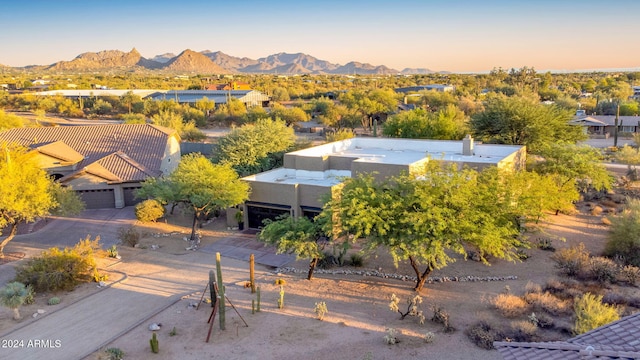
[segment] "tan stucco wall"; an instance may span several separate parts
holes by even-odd
[[[167,175],[173,172],[177,167],[179,163],[181,155],[179,139],[175,136],[170,136],[168,139],[163,158],[160,166],[160,170],[162,171],[163,175]]]
[[[384,164],[364,162],[352,162],[352,174],[371,173],[376,180],[381,181],[392,176],[396,176],[403,173],[408,174],[410,169],[410,165]]]
[[[298,191],[299,197],[298,206],[302,206],[315,207],[321,208],[323,204],[321,200],[323,195],[329,193],[331,188],[326,186],[321,186],[304,184],[300,184]]]
[[[250,201],[288,205],[293,207],[297,206],[297,199],[296,191],[297,193],[296,185],[292,184],[264,183],[262,182],[249,182],[251,194]]]
[[[358,158],[343,156],[333,156],[333,155],[329,157],[329,165],[330,169],[335,170],[351,170],[352,168],[352,162]]]

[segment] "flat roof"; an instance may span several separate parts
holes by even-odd
[[[353,138],[317,146],[288,153],[287,155],[308,158],[320,157],[324,158],[333,156],[353,158],[355,162],[361,162],[394,165],[409,165],[431,159],[453,162],[472,163],[497,164],[506,157],[522,149],[522,146],[483,144],[474,144],[473,155],[462,155],[463,141],[398,139],[378,138]],[[313,171],[288,168],[279,168],[273,170],[246,177],[242,180],[259,182],[289,184],[302,184],[324,186],[329,187],[340,183],[342,177],[351,177],[351,170],[339,170]]]
[[[496,164],[506,157],[521,149],[522,146],[483,144],[474,143],[473,155],[463,155],[462,151],[463,141],[437,140],[391,139],[385,138],[353,138],[288,153],[292,155],[310,157],[339,156],[359,158],[355,161],[364,161],[385,164],[397,164],[406,165],[414,163],[425,158],[448,161],[461,162],[492,163]]]
[[[297,184],[312,185],[328,187],[339,184],[342,178],[351,176],[351,171],[345,170],[310,171],[305,171],[287,168],[279,168],[250,176],[248,176],[243,178],[243,180],[260,182],[264,182],[284,184]]]

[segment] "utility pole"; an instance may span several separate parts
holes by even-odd
[[[618,141],[618,134],[619,118],[620,106],[620,102],[618,99],[617,103],[617,107],[615,119],[614,136],[614,147],[617,147]]]

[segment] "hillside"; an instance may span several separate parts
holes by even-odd
[[[208,50],[198,52],[187,49],[177,55],[170,53],[166,53],[147,58],[143,57],[134,47],[129,53],[118,50],[105,50],[97,52],[86,52],[69,61],[60,61],[47,66],[34,65],[22,68],[5,67],[5,69],[24,69],[39,68],[52,71],[71,71],[76,72],[106,70],[136,71],[145,70],[173,72],[217,74],[243,73],[288,74],[367,74],[371,75],[406,74],[428,74],[434,71],[421,68],[407,68],[401,72],[383,65],[374,65],[353,61],[344,65],[336,64],[302,53],[278,53],[257,59],[252,59],[245,57],[237,57],[218,51],[213,52]]]

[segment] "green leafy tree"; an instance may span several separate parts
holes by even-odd
[[[261,119],[254,124],[246,124],[239,128],[232,129],[230,133],[218,140],[218,150],[215,161],[221,164],[229,164],[243,176],[271,169],[281,163],[282,154],[295,144],[295,135],[293,129],[280,120]]]
[[[20,128],[24,127],[24,122],[22,118],[16,115],[12,114],[8,114],[1,110],[0,111],[0,131],[3,131],[15,128]]]
[[[558,186],[561,188],[568,186],[575,188],[579,191],[586,192],[589,187],[598,190],[606,190],[611,188],[613,180],[602,163],[602,154],[596,149],[587,145],[578,145],[567,143],[547,143],[540,147],[537,152],[541,159],[532,165],[532,169],[541,174],[550,174],[554,175],[558,181]]]
[[[213,109],[215,109],[215,101],[211,100],[210,100],[206,97],[201,98],[203,99],[196,100],[195,105],[196,109],[200,110],[201,111],[208,117]]]
[[[350,109],[356,112],[360,117],[362,126],[369,129],[373,123],[373,116],[377,114],[388,114],[393,112],[396,110],[398,103],[398,97],[393,91],[376,89],[368,92],[358,91],[348,91],[340,96],[340,102]]]
[[[169,199],[186,204],[193,212],[193,219],[192,230],[190,238],[193,242],[196,238],[196,228],[200,219],[214,211],[237,205],[243,202],[248,198],[249,188],[248,184],[240,180],[236,172],[228,165],[221,165],[213,164],[210,160],[199,154],[189,154],[184,156],[175,171],[170,174],[167,180],[171,185],[165,186],[163,181],[156,181],[155,184],[159,184],[163,188],[157,192],[152,189],[144,189],[149,194],[161,193],[165,191],[172,191],[172,194],[165,194],[166,198],[157,200],[161,201]]]
[[[352,138],[356,137],[355,136],[354,132],[350,129],[341,129],[335,131],[329,132],[325,135],[327,142],[332,142],[344,140]]]
[[[62,196],[56,200],[56,193],[72,196],[74,195],[59,188],[39,165],[33,155],[22,148],[2,143],[0,157],[0,205],[0,230],[9,227],[8,235],[0,243],[0,258],[4,257],[3,249],[16,236],[18,224],[33,221],[38,217],[45,216],[56,209],[65,214],[64,206],[68,201]]]
[[[283,87],[277,87],[275,88],[274,88],[271,96],[272,100],[277,102],[280,101],[289,101],[290,97],[289,93],[287,89]]]
[[[547,144],[562,141],[574,143],[585,138],[580,128],[569,124],[574,115],[570,112],[555,106],[541,104],[525,98],[495,96],[488,99],[485,105],[485,110],[472,116],[470,124],[476,138],[489,143],[494,143],[527,146],[529,152],[535,153]]]
[[[586,293],[584,295],[576,299],[574,304],[575,318],[574,333],[577,335],[582,334],[617,320],[620,318],[619,311],[615,305],[609,305],[602,302],[603,296]]]
[[[277,103],[274,103],[271,108],[271,112],[270,114],[272,119],[279,119],[284,120],[287,125],[291,125],[300,122],[305,122],[309,120],[309,116],[302,108],[298,107],[294,107],[288,108],[281,105]]]
[[[611,257],[619,257],[627,264],[640,267],[640,200],[634,199],[630,199],[624,210],[620,215],[610,217],[611,224],[609,228],[608,240],[604,252],[605,255]]]
[[[265,220],[265,226],[257,236],[257,240],[276,247],[278,253],[286,253],[295,254],[297,259],[310,259],[309,269],[307,279],[311,280],[316,266],[319,260],[323,258],[323,250],[326,243],[323,239],[324,235],[322,231],[322,226],[318,223],[305,217],[294,218],[289,216],[274,221]]]
[[[139,110],[135,113],[139,113],[144,107],[141,97],[135,94],[131,91],[129,91],[121,96],[120,96],[118,105],[129,113],[132,113],[133,109]]]
[[[452,252],[466,254],[466,245],[475,248],[483,259],[487,255],[514,260],[516,247],[522,245],[517,236],[519,229],[515,221],[514,206],[508,197],[499,196],[497,182],[489,183],[491,177],[483,178],[476,171],[467,169],[458,170],[456,166],[443,166],[432,160],[423,172],[395,177],[382,181],[377,181],[370,175],[363,175],[345,180],[341,194],[328,201],[322,214],[324,218],[332,220],[325,231],[330,232],[335,226],[341,235],[352,234],[356,239],[365,238],[364,248],[370,250],[383,246],[387,248],[395,263],[408,260],[416,275],[415,290],[420,291],[431,272],[446,266],[455,260],[448,254]]]
[[[173,129],[179,132],[181,132],[184,126],[184,121],[182,116],[177,112],[172,111],[168,110],[161,110],[158,114],[153,115],[151,118],[152,123],[155,125],[161,126]]]
[[[468,131],[467,122],[467,118],[463,112],[454,105],[448,105],[435,113],[428,112],[420,108],[400,113],[392,116],[384,123],[383,134],[391,137],[414,138],[445,140],[458,140],[463,138]]]
[[[121,116],[122,119],[125,124],[145,124],[147,121],[145,115],[136,113],[129,113]]]

